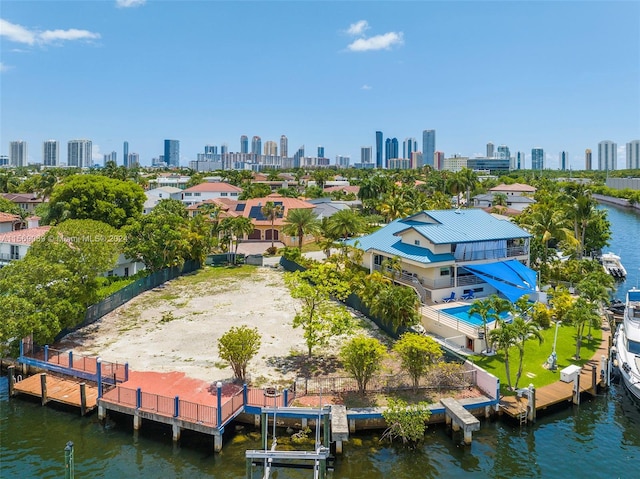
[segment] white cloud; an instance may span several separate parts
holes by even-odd
[[[11,69],[11,67],[10,66],[5,64],[1,62],[0,63],[0,73],[5,72]]]
[[[357,22],[350,25],[346,32],[348,34],[353,36],[357,36],[362,35],[365,31],[369,29],[370,27],[367,21],[365,20],[361,20]]]
[[[136,7],[144,5],[146,2],[146,0],[116,0],[116,6],[120,8],[125,8]]]
[[[365,84],[360,88],[363,90],[372,90],[373,88],[373,87],[367,84]]]
[[[10,41],[32,45],[36,42],[36,34],[30,31],[26,28],[21,26],[22,25],[13,24],[3,19],[0,19],[0,36],[6,36]]]
[[[347,46],[348,50],[356,52],[381,50],[385,49],[388,50],[397,45],[401,45],[404,43],[403,38],[403,32],[389,32],[387,33],[367,38],[359,38]]]
[[[39,44],[48,44],[62,41],[85,40],[92,40],[100,38],[100,34],[86,30],[74,29],[63,30],[59,29],[40,32],[34,30],[30,30],[17,24],[13,24],[3,19],[0,19],[0,36],[5,36],[11,41],[30,45]]]

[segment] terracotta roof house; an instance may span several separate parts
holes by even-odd
[[[352,193],[356,195],[356,197],[359,192],[360,188],[360,186],[356,185],[346,185],[342,186],[338,185],[339,186],[335,186],[325,187],[323,191],[326,193],[331,193],[337,191],[341,191],[345,193]]]
[[[516,183],[510,185],[502,184],[492,188],[489,191],[492,193],[503,193],[508,196],[517,195],[533,195],[537,190],[536,188],[529,185]]]
[[[506,195],[506,205],[509,211],[513,211],[516,215],[522,212],[526,207],[537,202],[532,198],[517,194],[512,195]],[[477,195],[472,198],[474,207],[485,209],[485,211],[491,210],[492,207],[496,207],[496,195],[506,193],[500,192],[491,192],[489,193]]]
[[[458,298],[473,299],[497,293],[513,301],[526,294],[533,298],[538,298],[536,272],[528,268],[531,235],[510,221],[498,218],[479,209],[455,210],[423,211],[406,218],[394,221],[372,234],[350,240],[346,243],[364,251],[361,264],[371,272],[384,270],[386,259],[399,258],[401,272],[394,281],[412,287],[421,299],[422,324],[429,331],[445,338],[449,338],[460,347],[479,352],[485,344],[481,341],[482,329],[472,323],[463,321],[444,310],[434,309]]]
[[[23,222],[20,216],[4,212],[0,212],[0,233],[10,232],[15,230],[20,229]]]
[[[23,210],[32,215],[35,211],[35,208],[40,204],[44,202],[44,200],[42,197],[38,197],[36,193],[3,193],[2,196],[6,199],[18,205]]]
[[[51,226],[41,226],[37,227],[13,231],[0,234],[0,267],[6,265],[11,261],[24,258],[30,246],[36,241],[40,240],[49,230]]]
[[[242,188],[237,187],[228,183],[222,182],[206,182],[191,187],[184,190],[182,194],[182,201],[188,206],[207,200],[217,198],[226,198],[237,199],[242,191]]]

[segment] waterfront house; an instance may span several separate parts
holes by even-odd
[[[222,182],[205,182],[185,189],[182,193],[182,200],[187,207],[210,199],[221,198],[237,199],[242,191],[242,188],[237,187],[228,183]]]
[[[492,188],[485,194],[476,195],[473,199],[473,206],[481,208],[490,208],[496,206],[496,195],[503,195],[506,199],[506,205],[509,210],[513,210],[521,212],[536,201],[531,197],[536,193],[536,188],[529,185],[516,183],[510,185],[502,184]]]
[[[484,297],[497,293],[513,301],[526,294],[533,298],[536,293],[536,273],[528,268],[529,264],[530,234],[510,221],[496,217],[480,209],[424,211],[403,219],[396,220],[370,235],[350,240],[349,244],[363,251],[362,265],[372,272],[386,267],[385,260],[395,258],[400,262],[400,272],[395,278],[396,282],[412,287],[420,297],[422,304],[423,324],[427,330],[445,337],[457,337],[456,344],[471,350],[478,350],[481,345],[479,328],[461,324],[454,319],[446,326],[448,315],[437,312],[431,306],[438,308],[447,300],[463,298],[471,295],[475,298]]]
[[[163,199],[174,199],[180,201],[182,200],[182,190],[176,187],[168,186],[163,186],[146,191],[145,194],[147,198],[144,204],[143,210],[143,214],[147,214],[151,212],[156,205]]]
[[[44,202],[43,198],[34,193],[3,193],[2,196],[6,199],[18,205],[22,210],[31,215],[35,213],[36,207]]]

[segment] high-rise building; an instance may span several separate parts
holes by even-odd
[[[561,151],[559,155],[559,164],[560,170],[564,171],[568,169],[569,169],[570,165],[569,155],[567,151]]]
[[[0,155],[0,166],[9,166],[9,156],[7,155]]]
[[[634,140],[627,143],[626,146],[626,169],[640,169],[640,140]]]
[[[423,159],[423,166],[434,166],[436,147],[436,134],[435,130],[423,130],[423,143],[422,147]]]
[[[180,162],[179,145],[179,140],[164,139],[164,161],[168,167],[179,167]]]
[[[399,158],[399,144],[397,138],[393,138],[391,139],[387,138],[385,142],[385,168],[388,168],[389,160]]]
[[[585,170],[589,171],[592,170],[592,150],[590,149],[586,149],[585,152]]]
[[[264,147],[264,155],[271,156],[276,156],[277,154],[277,144],[273,141],[266,141]]]
[[[112,161],[117,164],[117,153],[113,150],[111,153],[103,155],[103,167],[106,167],[108,162]],[[126,160],[125,161],[125,165],[128,164]]]
[[[240,153],[244,153],[244,154],[248,153],[249,149],[248,151],[249,145],[248,138],[245,134],[240,137]]]
[[[443,168],[445,157],[445,153],[441,151],[436,151],[434,154],[433,161],[433,165],[432,165],[435,170],[442,170]],[[425,166],[429,164],[425,162]]]
[[[383,133],[380,131],[376,131],[375,135],[376,139],[376,168],[381,169],[383,168]]]
[[[43,142],[43,166],[58,166],[59,160],[59,142],[56,140],[47,140]]]
[[[532,170],[544,170],[544,149],[537,147],[532,149],[531,155],[532,157]]]
[[[301,165],[305,154],[305,148],[303,144],[297,151],[294,155],[293,160],[293,167],[298,169]]]
[[[497,158],[502,159],[509,159],[511,158],[510,151],[509,147],[506,145],[499,145],[497,149]]]
[[[525,162],[526,158],[524,152],[517,152],[515,169],[519,170],[525,168]]]
[[[218,147],[213,145],[205,145],[204,150],[204,154],[207,155],[217,155],[218,153]]]
[[[606,140],[602,141],[598,144],[598,169],[603,171],[616,170],[617,168],[617,144],[611,141]]]
[[[129,149],[129,145],[128,141],[124,141],[123,146],[123,163],[125,167],[129,167],[131,165],[128,163]]]
[[[72,140],[68,141],[68,146],[67,165],[71,167],[78,167],[82,168],[92,166],[92,143],[90,140],[82,139],[77,140]]]
[[[140,166],[139,155],[138,153],[133,153],[133,152],[128,154],[127,164],[129,168],[135,168]]]
[[[417,142],[415,138],[405,138],[404,142],[403,143],[403,158],[406,159],[411,159],[412,157],[412,153],[416,151],[417,151]]]
[[[258,136],[253,136],[252,140],[251,149],[251,153],[256,155],[260,155],[262,151],[262,145],[261,138]]]
[[[220,148],[220,151],[221,155],[225,155],[229,153],[228,145],[225,143],[223,143]]]
[[[288,156],[288,138],[284,135],[282,135],[280,139],[280,154],[282,158],[287,158]]]
[[[317,157],[320,158],[324,158],[325,156],[325,150],[323,146],[318,146],[317,151]]]
[[[27,165],[27,142],[22,140],[15,141],[10,141],[10,149],[9,153],[10,163],[11,166],[20,167]]]
[[[492,142],[488,142],[486,146],[486,157],[489,158],[493,158],[495,153],[494,150],[494,145]]]
[[[339,168],[340,167],[348,168],[350,164],[350,156],[337,155],[336,158],[336,164]]]
[[[361,147],[361,163],[366,164],[371,163],[372,161],[372,146],[364,147],[365,146]]]

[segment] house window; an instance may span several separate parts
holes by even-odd
[[[225,197],[229,195],[228,194],[227,192],[221,192],[220,195],[221,197]]]
[[[238,196],[238,193],[236,192],[233,193],[232,192],[230,196]]]
[[[194,196],[198,197],[201,196],[201,193],[194,193]]]
[[[450,268],[440,268],[440,276],[450,276]]]
[[[383,256],[379,255],[374,255],[374,264],[380,266],[381,266],[385,258]]]
[[[192,196],[192,194],[193,193],[187,192],[183,194],[186,196]]]
[[[414,245],[420,246],[420,240],[414,240]]]
[[[124,270],[124,275],[125,277],[129,277],[129,267],[125,267]]]
[[[20,259],[19,248],[19,246],[17,245],[10,245],[10,259],[15,260]]]

